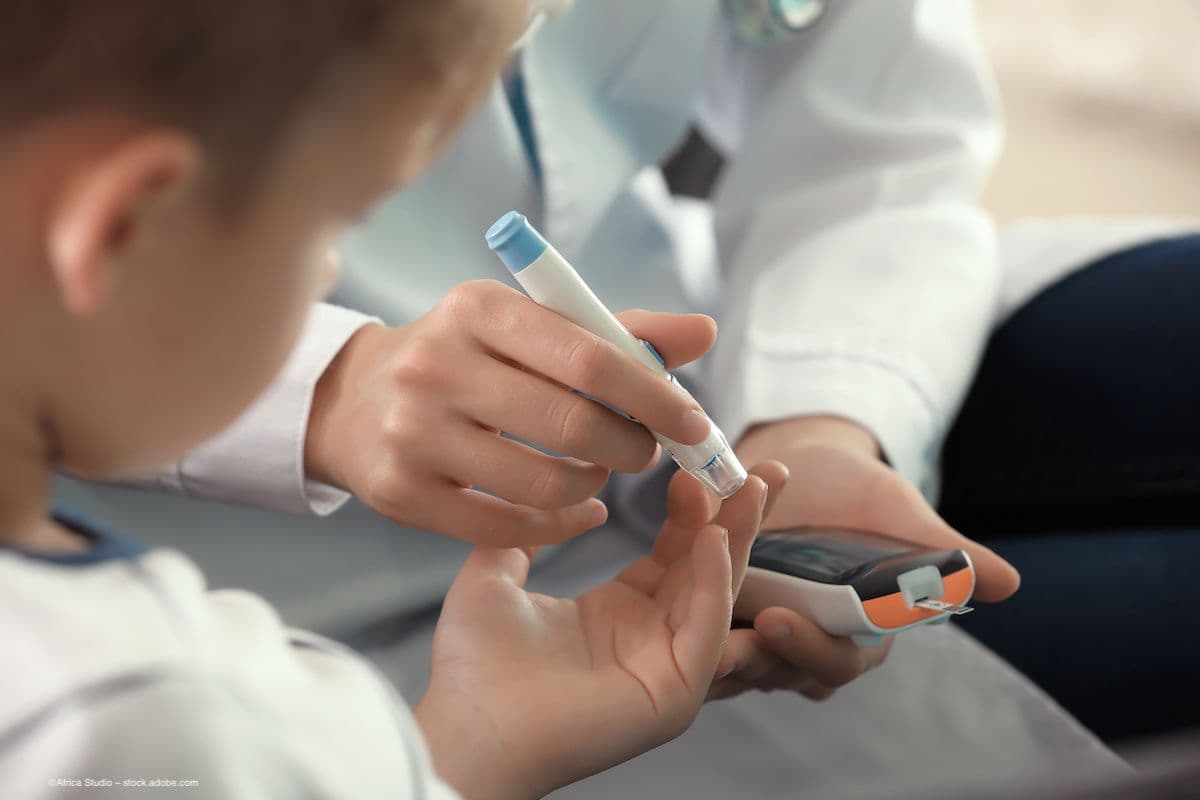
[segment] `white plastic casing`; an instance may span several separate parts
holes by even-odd
[[[867,615],[860,598],[852,586],[845,584],[828,584],[804,579],[757,567],[749,567],[734,607],[734,618],[751,621],[763,610],[773,607],[786,607],[813,621],[823,630],[835,636],[849,636],[862,646],[871,646],[880,642],[884,636],[923,625],[946,623],[951,616],[947,614],[937,614],[901,627],[885,628],[875,625]]]
[[[553,246],[548,246],[536,259],[513,275],[534,301],[616,346],[656,373],[673,382],[681,393],[688,393],[666,369],[656,353],[649,347],[630,333],[596,296],[573,268]],[[695,445],[684,445],[652,431],[655,438],[681,468],[685,469],[721,498],[729,497],[745,483],[747,475],[722,432],[710,419],[710,433],[704,441]]]

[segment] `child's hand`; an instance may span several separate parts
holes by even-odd
[[[570,386],[618,407],[664,435],[688,445],[702,441],[710,427],[693,399],[617,348],[497,281],[474,281],[457,286],[436,308],[405,328],[366,327],[353,336],[322,377],[315,392],[305,448],[307,476],[348,489],[375,510],[401,524],[431,530],[479,544],[501,547],[546,544],[570,538],[605,522],[606,508],[595,496],[613,469],[635,473],[655,463],[658,446],[645,428],[571,391]],[[716,324],[706,316],[627,311],[619,316],[635,335],[653,342],[671,368],[696,359],[713,346]],[[499,435],[500,431],[569,457],[555,458]]]
[[[651,555],[634,562],[615,578],[570,601],[524,591],[531,553],[517,549],[475,549],[447,596],[435,636],[431,685],[416,711],[440,773],[468,799],[536,797],[631,758],[681,734],[694,719],[710,687],[730,625],[733,598],[740,586],[769,495],[773,498],[786,481],[786,469],[773,461],[755,467],[746,485],[726,502],[711,525],[705,508],[673,507]]]

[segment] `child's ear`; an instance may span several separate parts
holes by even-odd
[[[64,191],[53,208],[48,227],[48,255],[64,305],[73,313],[87,315],[102,307],[121,256],[132,240],[137,227],[144,219],[145,211],[157,200],[191,178],[198,169],[199,155],[195,143],[179,133],[155,131],[137,135],[126,140],[119,146],[88,162]]]

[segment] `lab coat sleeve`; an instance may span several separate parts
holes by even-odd
[[[378,319],[346,308],[323,303],[313,307],[300,340],[279,376],[262,396],[227,429],[190,452],[178,462],[157,474],[130,478],[123,484],[176,492],[185,495],[287,511],[329,514],[344,504],[351,495],[331,486],[307,479],[304,473],[304,445],[313,394],[319,377],[350,337],[363,326]]]
[[[800,415],[826,413],[850,418],[872,431],[894,468],[922,488],[931,492],[940,442],[966,390],[994,312],[998,283],[994,229],[976,199],[1001,142],[995,90],[975,33],[972,5],[962,0],[845,0],[832,3],[816,28],[782,44],[755,45],[740,41],[725,22],[717,26],[700,127],[729,160],[714,197],[715,226],[726,288],[721,341],[712,359],[715,410],[728,435],[738,437],[753,424]]]

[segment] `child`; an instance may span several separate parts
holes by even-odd
[[[321,637],[285,629],[268,605],[242,592],[205,592],[202,575],[178,553],[155,551],[45,508],[53,469],[102,478],[164,463],[231,421],[277,370],[327,274],[326,245],[339,226],[426,165],[489,84],[520,30],[524,7],[518,0],[254,0],[112,0],[104,4],[53,0],[19,0],[0,28],[0,569],[0,673],[0,790],[7,797],[75,795],[76,788],[99,788],[102,795],[232,797],[536,796],[655,746],[682,731],[694,717],[716,670],[735,594],[769,493],[785,480],[781,466],[768,464],[706,526],[699,486],[680,483],[654,553],[573,602],[523,591],[528,551],[476,549],[451,591],[438,629],[431,686],[414,720],[366,663]]]

